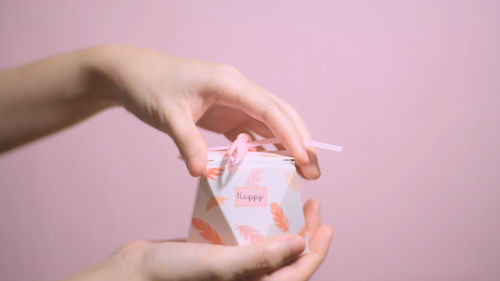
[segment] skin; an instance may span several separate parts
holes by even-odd
[[[206,168],[207,146],[198,128],[203,128],[223,135],[233,141],[240,132],[249,133],[253,139],[257,135],[265,137],[277,137],[282,140],[278,147],[286,149],[294,156],[298,171],[305,179],[315,179],[321,176],[315,151],[303,145],[303,140],[311,140],[311,135],[297,111],[285,101],[254,84],[231,66],[178,57],[143,49],[113,45],[109,45],[75,51],[59,55],[16,68],[0,72],[0,152],[4,152],[72,125],[110,107],[122,106],[146,123],[168,134],[175,142],[191,175],[200,176]],[[332,227],[321,224],[319,216],[319,203],[314,200],[306,203],[304,208],[311,253],[298,257],[304,247],[303,238],[294,234],[273,237],[254,245],[235,247],[169,241],[137,241],[127,244],[109,259],[94,267],[73,277],[70,280],[307,280],[326,256],[333,233]]]
[[[142,120],[172,137],[185,161],[191,175],[200,177],[206,166],[206,144],[197,127],[223,134],[232,140],[241,132],[255,133],[265,137],[277,136],[281,139],[284,147],[294,156],[301,175],[308,179],[316,179],[321,175],[314,150],[305,148],[301,140],[312,138],[301,117],[293,107],[281,99],[252,83],[233,67],[173,56],[148,50],[123,46],[101,46],[60,55],[0,73],[0,127],[2,131],[0,138],[0,152],[8,150],[76,123],[104,109],[114,106],[122,106]]]
[[[310,250],[308,254],[300,255],[305,246],[304,239],[296,234],[282,235],[266,239],[256,244],[244,246],[225,246],[197,243],[187,243],[180,239],[176,241],[135,241],[123,246],[110,258],[94,267],[67,279],[67,281],[102,280],[129,280],[133,281],[166,280],[254,280],[298,281],[309,279],[314,272],[326,257],[333,234],[333,230],[330,226],[321,224],[319,202],[313,199],[308,201],[304,206],[307,234]]]

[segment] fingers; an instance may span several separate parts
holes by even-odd
[[[246,124],[247,127],[259,135],[264,137],[267,138],[274,138],[275,136],[269,129],[266,124],[258,120],[251,118]],[[273,144],[276,148],[278,150],[283,150],[285,149],[283,145],[279,143],[275,144]]]
[[[315,199],[310,199],[305,203],[303,207],[307,230],[310,235],[309,246],[310,244],[311,251],[321,255],[326,254],[324,247],[329,245],[330,241],[333,236],[333,228],[328,225],[321,225],[320,206],[320,202]]]
[[[305,241],[301,236],[294,234],[288,234],[268,238],[256,244],[241,246],[222,246],[203,243],[153,242],[143,251],[141,266],[143,275],[152,280],[233,280],[276,270],[299,256],[305,247]]]
[[[252,117],[265,123],[276,136],[282,140],[284,145],[296,159],[298,163],[305,164],[309,162],[307,153],[299,132],[291,118],[277,101],[273,99],[269,93],[249,81],[232,68],[224,65],[216,70],[215,81],[215,87],[217,95],[217,102],[229,105],[243,110],[248,113]]]
[[[328,252],[333,235],[333,230],[330,226],[326,225],[321,225],[314,233],[312,238],[309,241],[310,252],[299,259],[292,265],[295,270],[291,270],[280,272],[280,275],[284,278],[277,278],[272,280],[308,280],[313,274],[316,270],[321,264],[325,258]],[[299,272],[301,276],[297,276],[297,272]],[[294,278],[289,278],[293,276]]]
[[[313,234],[320,225],[321,225],[320,210],[320,204],[318,200],[314,199],[309,199],[304,205],[303,210],[304,208],[304,213],[307,231],[309,233]]]
[[[296,165],[297,171],[302,177],[306,179],[313,180],[319,178],[321,174],[321,172],[319,168],[317,155],[314,149],[310,147],[306,147],[307,155],[308,153],[309,162],[308,164],[302,165],[298,164]]]
[[[226,280],[230,280],[272,271],[277,269],[299,256],[305,247],[305,242],[303,238],[295,234],[287,234],[266,239],[257,244],[234,247],[217,247],[219,250],[210,253],[211,272],[216,272],[221,279]]]
[[[251,139],[251,140],[255,140],[255,137],[252,132],[251,132],[245,128],[239,127],[232,129],[224,133],[224,136],[231,141],[234,141],[237,137],[239,135],[243,133],[249,135]]]
[[[283,267],[269,275],[261,275],[257,280],[308,280],[324,260],[328,252],[333,235],[333,227],[326,225],[321,225],[320,214],[320,209],[319,202],[313,199],[306,202],[304,208],[307,229],[309,240],[309,244],[310,252],[302,256],[290,265]]]
[[[283,100],[269,93],[246,79],[233,68],[226,66],[218,68],[217,75],[215,75],[216,85],[218,96],[218,102],[242,109],[254,118],[264,123],[275,136],[281,139],[285,148],[294,156],[297,164],[299,173],[306,179],[315,179],[320,176],[320,172],[316,154],[313,148],[304,148],[303,139],[310,140],[311,136],[302,119],[295,109]],[[264,135],[268,134],[268,130],[260,128],[262,126],[254,126],[257,134]]]
[[[321,225],[320,212],[320,204],[316,199],[310,199],[304,205],[304,210],[309,240],[310,252],[300,256],[305,246],[304,238],[296,234],[289,234],[268,238],[256,244],[241,246],[222,246],[199,243],[179,243],[173,242],[153,243],[143,255],[144,275],[162,280],[167,278],[196,280],[202,278],[210,280],[233,280],[245,278],[249,280],[308,280],[326,257],[333,237],[333,228],[327,225]],[[184,268],[189,268],[188,272]]]
[[[225,133],[224,134],[225,137],[230,140],[233,141],[236,139],[239,134],[243,133],[249,135],[251,140],[256,140],[256,138],[254,134],[252,132],[245,128],[239,127],[237,127]],[[254,148],[258,151],[263,150],[263,148],[262,146],[258,146]]]
[[[319,265],[327,255],[330,244],[334,235],[334,231],[332,227],[328,225],[321,225],[313,234],[309,242],[309,245],[313,253],[317,254],[320,259],[317,264]]]
[[[297,170],[299,174],[303,177],[307,179],[317,179],[321,174],[318,163],[317,156],[315,149],[311,147],[306,147],[306,151],[308,155],[309,162],[307,164],[297,165]],[[264,123],[255,119],[251,119],[245,124],[249,129],[262,136],[266,138],[271,138],[275,136]],[[300,117],[296,117],[295,119],[299,129],[302,139],[307,140],[311,140],[311,137],[307,129],[302,121]],[[276,148],[280,150],[284,149],[281,144],[275,144]],[[296,116],[297,114],[291,112],[290,116]],[[295,110],[290,109],[289,111],[295,112]]]
[[[330,226],[322,225],[316,229],[312,236],[314,237],[309,241],[310,252],[301,256],[295,261],[269,274],[259,274],[248,280],[254,280],[265,281],[269,280],[278,281],[297,281],[308,280],[318,268],[325,258],[328,252],[333,235],[333,230]]]
[[[320,265],[327,255],[334,232],[332,227],[328,225],[322,225],[321,222],[319,201],[311,198],[304,206],[304,211],[306,219],[306,225],[309,237],[309,244],[310,252],[304,256],[293,265],[298,271],[302,272],[305,278],[303,279],[308,279]]]
[[[304,178],[309,179],[315,179],[319,178],[321,174],[318,163],[316,152],[314,148],[310,147],[306,147],[307,154],[309,159],[308,163],[298,165],[298,171]],[[312,140],[312,137],[307,127],[302,119],[295,109],[288,103],[282,99],[278,97],[273,95],[272,97],[281,105],[292,119],[296,125],[302,139],[307,140]]]
[[[178,148],[181,155],[184,160],[189,171],[192,176],[200,176],[205,170],[207,159],[207,149],[206,144],[198,129],[192,119],[192,117],[188,110],[179,110],[175,112],[172,112],[167,121],[169,125],[170,132],[169,133]]]

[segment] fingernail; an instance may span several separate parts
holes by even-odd
[[[302,152],[302,156],[307,164],[308,162],[309,164],[309,157],[307,152],[305,148],[304,148]]]
[[[191,174],[195,176],[197,176],[196,173],[197,175],[196,167],[201,164],[200,163],[202,160],[201,154],[197,153],[189,157],[188,161],[186,161],[186,163]]]
[[[201,155],[198,153],[195,154],[190,157],[190,162],[195,163],[199,163],[201,160]]]
[[[309,157],[305,149],[302,149],[299,153],[298,157],[296,159],[299,165],[307,165],[309,162]]]
[[[316,172],[313,177],[313,179],[318,179],[321,175],[321,168],[320,170],[319,165],[314,166],[316,167]]]
[[[308,179],[316,179],[320,177],[321,175],[321,171],[319,166],[318,159],[316,153],[312,150],[308,150],[309,162],[309,163],[305,166],[303,171],[307,171],[308,177],[309,175]]]

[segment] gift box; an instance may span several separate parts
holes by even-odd
[[[297,175],[293,157],[278,153],[251,151],[245,152],[244,158],[237,165],[226,151],[210,151],[205,174],[200,179],[194,207],[191,226],[189,232],[188,241],[195,242],[205,242],[222,245],[243,245],[258,242],[266,237],[287,233],[296,233],[304,237],[306,236],[306,230],[301,196],[297,182]]]

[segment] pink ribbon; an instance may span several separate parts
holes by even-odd
[[[227,168],[230,172],[234,166],[242,162],[249,151],[255,151],[258,146],[265,144],[274,144],[281,143],[280,139],[276,138],[270,138],[252,141],[248,134],[243,133],[238,135],[235,141],[229,145],[225,146],[220,146],[209,148],[208,147],[208,151],[217,151],[226,150],[226,154],[228,157]],[[344,147],[335,145],[314,141],[310,141],[304,140],[303,143],[307,146],[329,150],[341,152]]]

